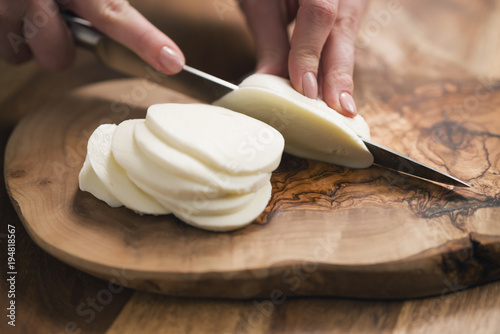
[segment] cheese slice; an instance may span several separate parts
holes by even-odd
[[[360,115],[352,119],[341,115],[327,106],[324,101],[311,99],[297,92],[290,84],[288,80],[276,76],[264,74],[254,74],[246,79],[240,84],[240,88],[226,95],[213,104],[222,106],[258,119],[270,125],[282,133],[285,140],[285,152],[302,157],[354,168],[363,168],[371,166],[373,162],[373,157],[359,137],[370,139],[369,126]]]
[[[140,188],[153,197],[164,206],[168,208],[173,212],[178,212],[191,215],[193,214],[200,215],[219,215],[233,213],[248,205],[255,196],[255,192],[251,192],[239,195],[228,195],[216,198],[211,198],[204,194],[194,194],[190,199],[183,199],[171,196],[167,194],[163,193],[132,177],[131,180]]]
[[[79,186],[82,191],[86,191],[92,193],[96,197],[101,200],[105,202],[112,207],[119,207],[123,205],[105,186],[100,180],[92,167],[90,163],[88,154],[81,170],[79,174]]]
[[[89,139],[87,157],[79,176],[80,188],[90,192],[112,206],[123,205],[139,213],[160,214],[171,213],[191,225],[205,229],[217,231],[228,231],[250,224],[265,208],[271,196],[271,173],[279,164],[284,146],[284,139],[280,133],[265,123],[223,108],[200,104],[188,105],[171,105],[151,106],[146,119],[135,119],[124,121],[117,126],[107,124],[99,126]]]
[[[253,222],[264,210],[271,197],[272,187],[270,183],[269,183],[256,192],[254,198],[245,206],[240,210],[232,213],[220,215],[203,215],[191,214],[183,212],[173,212],[176,216],[188,224],[201,228],[216,231],[228,231],[241,228]]]
[[[253,189],[263,184],[263,180],[268,180],[271,174],[268,172],[262,172],[245,175],[237,175],[231,174],[232,170],[218,170],[214,169],[192,156],[173,147],[153,133],[144,122],[136,122],[134,129],[134,137],[139,148],[144,155],[150,160],[160,166],[167,171],[178,176],[219,189],[225,189],[235,193],[240,193],[246,190]]]
[[[130,209],[139,213],[159,215],[169,213],[169,211],[153,198],[138,188],[128,177],[124,169],[118,165],[111,152],[112,139],[117,126],[113,124],[103,124],[98,127],[89,138],[87,150],[87,157],[98,179],[111,195],[118,201]],[[89,181],[89,178],[82,178],[79,183],[83,185],[83,189],[91,189],[98,192],[102,188],[101,184],[92,183],[95,179],[90,178],[90,185],[86,183],[85,180]],[[97,198],[106,198],[107,194],[103,193],[98,193]]]
[[[172,146],[202,161],[214,169],[227,171],[232,174],[249,174],[263,172],[271,172],[279,166],[284,145],[283,137],[279,132],[257,120],[242,114],[216,106],[193,104],[158,104],[150,107],[147,112],[146,121],[147,126],[163,140],[167,142]]]
[[[241,194],[253,191],[262,187],[265,183],[269,181],[270,173],[260,173],[254,183],[238,185],[231,181],[231,176],[220,173],[220,180],[218,188],[209,182],[205,184],[196,182],[192,180],[175,175],[166,171],[164,167],[148,159],[139,148],[134,139],[134,129],[135,125],[145,121],[141,119],[134,119],[132,120],[127,120],[119,124],[113,136],[112,151],[116,160],[126,171],[129,177],[139,181],[146,186],[159,192],[170,196],[189,200],[196,195],[203,195],[212,198],[217,198],[228,194]]]

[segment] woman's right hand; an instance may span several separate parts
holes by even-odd
[[[60,14],[59,9],[70,10],[79,16],[89,21],[99,30],[111,38],[129,48],[156,69],[168,74],[175,74],[181,70],[185,62],[184,56],[178,46],[168,37],[153,25],[125,0],[0,0],[0,58],[14,64],[20,64],[33,58],[43,67],[50,70],[61,70],[70,66],[74,59],[75,47],[69,30]]]

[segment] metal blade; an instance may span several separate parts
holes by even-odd
[[[392,150],[366,139],[362,138],[362,140],[374,157],[374,163],[381,166],[411,175],[433,181],[456,186],[466,187],[470,187],[470,185],[454,177],[439,171],[431,167],[417,161],[413,159],[400,154]]]
[[[185,65],[182,71],[174,75],[168,75],[160,72],[154,69],[146,63],[134,53],[120,44],[106,37],[101,39],[99,43],[96,47],[96,52],[101,61],[109,67],[126,74],[137,77],[146,79],[182,93],[189,96],[204,102],[211,103],[215,101],[231,91],[238,89],[238,86],[201,71]]]
[[[181,72],[175,75],[166,75],[152,68],[133,52],[94,29],[89,22],[68,13],[61,13],[71,29],[75,41],[81,46],[95,52],[99,59],[109,67],[128,75],[144,78],[180,92],[205,102],[211,103],[232,91],[237,90],[238,86],[186,65]],[[466,183],[419,162],[368,140],[362,139],[374,157],[376,164],[408,174],[434,181],[459,186],[470,187]]]
[[[167,75],[156,70],[146,63],[136,54],[124,46],[114,41],[97,30],[88,21],[63,11],[62,15],[72,31],[73,38],[78,45],[87,49],[96,54],[100,61],[110,68],[127,75],[140,78],[144,78],[148,80],[177,91],[207,103],[211,103],[228,93],[238,88],[238,86],[206,73],[186,65],[182,71],[175,75]]]
[[[175,76],[181,75],[185,77],[196,89],[203,90],[208,90],[207,96],[205,101],[209,102],[213,102],[218,99],[230,92],[240,88],[236,85],[231,83],[214,76],[191,67],[187,65],[185,65],[182,71]]]

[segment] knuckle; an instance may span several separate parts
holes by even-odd
[[[337,87],[342,87],[343,90],[352,91],[354,87],[353,79],[351,74],[349,73],[343,72],[333,71],[329,73],[328,73],[327,77],[329,78],[331,83]]]
[[[155,36],[155,32],[153,28],[149,28],[144,30],[138,34],[136,38],[134,38],[134,42],[137,46],[138,50],[147,50],[151,48],[152,40],[153,36]]]
[[[309,3],[309,9],[314,17],[318,20],[331,21],[335,20],[337,15],[337,11],[336,7],[332,1],[326,0],[314,0]]]
[[[99,1],[97,10],[99,17],[108,22],[115,22],[128,10],[130,5],[128,1],[124,0],[108,0],[104,1]]]
[[[348,36],[349,37],[355,37],[358,27],[359,22],[357,18],[354,14],[344,14],[346,15],[339,16],[336,21],[335,24],[334,28],[336,32],[341,33]]]
[[[313,68],[317,67],[320,57],[320,53],[318,52],[314,52],[317,51],[313,48],[304,46],[304,47],[297,47],[293,55],[294,60],[301,63],[306,65],[309,69],[309,67]]]

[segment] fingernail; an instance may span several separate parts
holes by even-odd
[[[165,45],[161,50],[159,56],[159,60],[165,71],[169,74],[173,74],[181,71],[184,65],[184,62],[181,56],[177,52],[170,48]]]
[[[352,96],[349,92],[343,91],[340,95],[339,99],[341,108],[346,112],[352,115],[352,116],[356,116],[357,114],[357,109],[354,100]]]
[[[310,72],[306,72],[303,76],[302,81],[302,86],[303,94],[308,97],[314,99],[316,99],[318,95],[318,86],[316,77],[314,73]]]

